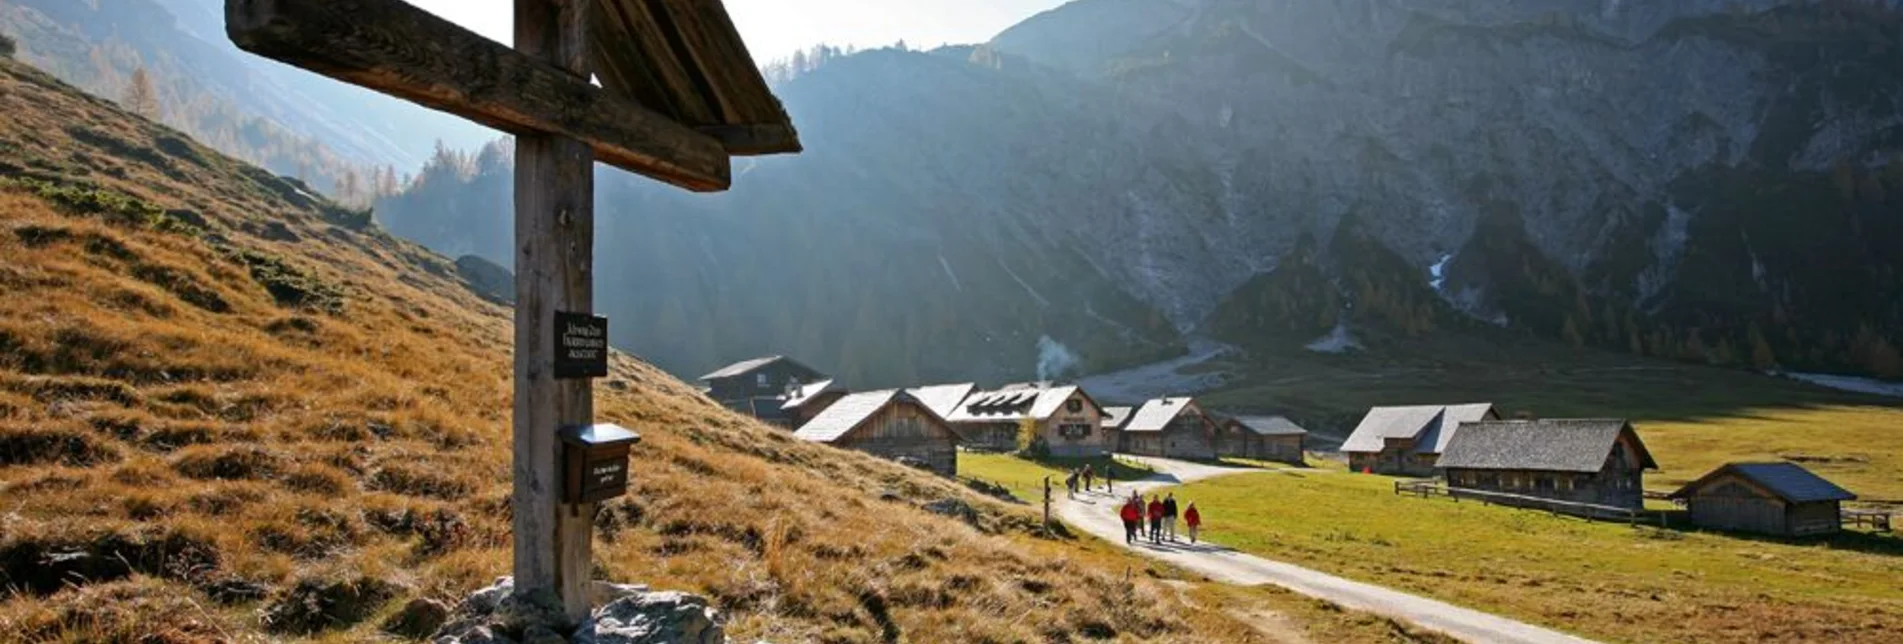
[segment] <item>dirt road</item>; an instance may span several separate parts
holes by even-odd
[[[1131,549],[1222,582],[1241,585],[1271,584],[1353,609],[1395,618],[1471,642],[1513,644],[1583,644],[1588,640],[1506,618],[1370,584],[1348,580],[1325,573],[1208,544],[1166,543],[1158,545],[1140,542]],[[1118,501],[1135,491],[1146,491],[1212,477],[1254,471],[1155,458],[1139,458],[1158,473],[1145,481],[1117,484],[1114,496],[1101,490],[1081,495],[1075,501],[1058,496],[1056,511],[1066,523],[1114,543],[1123,543],[1123,529],[1116,515]]]

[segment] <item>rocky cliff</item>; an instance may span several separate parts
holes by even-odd
[[[603,189],[603,274],[622,281],[633,322],[617,340],[682,373],[754,352],[792,352],[880,385],[944,376],[1030,376],[1040,337],[1081,346],[1087,370],[1140,360],[1203,332],[1247,347],[1298,348],[1325,334],[1388,336],[1407,341],[1485,323],[1561,341],[1720,364],[1902,376],[1903,284],[1903,15],[1896,2],[1405,1],[1080,0],[1029,19],[985,44],[924,53],[880,50],[835,60],[778,88],[810,148],[800,157],[741,162],[734,193],[705,199],[614,178]],[[418,237],[454,253],[482,250],[443,239],[470,235],[467,219],[417,214],[395,202],[382,209],[388,225],[436,230]],[[505,201],[485,197],[485,222],[506,222]],[[485,243],[506,261],[506,223]]]

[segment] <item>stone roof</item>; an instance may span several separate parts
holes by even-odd
[[[1138,432],[1148,432],[1161,431],[1183,411],[1193,406],[1193,399],[1188,397],[1151,399],[1133,413],[1129,421],[1122,427],[1123,431]]]
[[[1388,439],[1414,439],[1416,443],[1415,453],[1436,454],[1443,452],[1461,423],[1477,421],[1496,416],[1491,403],[1469,403],[1471,404],[1373,407],[1344,443],[1340,451],[1346,453],[1361,452],[1372,453],[1381,451]]]
[[[1621,435],[1632,431],[1630,425],[1623,419],[1545,419],[1526,421],[1487,421],[1462,423],[1436,465],[1443,469],[1527,470],[1589,473],[1601,471]],[[1657,465],[1634,434],[1643,468],[1656,469]]]
[[[1727,464],[1688,484],[1672,494],[1670,498],[1684,498],[1694,496],[1703,488],[1727,473],[1740,476],[1788,502],[1801,503],[1855,500],[1856,495],[1794,463],[1784,462],[1764,463],[1735,463]]]
[[[841,398],[797,430],[794,435],[802,439],[816,442],[829,443],[841,438],[890,405],[908,403],[916,404],[934,417],[939,416],[913,395],[899,390],[882,390],[849,394]]]

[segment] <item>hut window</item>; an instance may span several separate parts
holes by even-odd
[[[769,386],[769,382],[767,374],[763,373],[756,374],[756,380],[757,386],[763,388]]]

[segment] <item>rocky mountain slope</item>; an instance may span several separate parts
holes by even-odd
[[[360,641],[419,633],[394,618],[407,600],[455,601],[508,569],[509,313],[472,292],[451,261],[373,227],[367,213],[336,207],[296,182],[244,165],[0,55],[0,299],[0,607],[0,632],[23,641]],[[596,518],[598,576],[706,594],[728,615],[735,638],[780,641],[1247,641],[1258,638],[1212,603],[1183,604],[1195,592],[1124,575],[1133,560],[1078,541],[1033,539],[1030,511],[972,495],[955,483],[869,457],[818,446],[731,414],[646,363],[619,354],[595,392],[598,417],[639,430],[630,496],[607,503]]]
[[[627,286],[637,321],[616,340],[683,374],[759,351],[792,352],[876,386],[939,376],[1034,375],[1033,344],[1044,335],[1079,350],[1093,369],[1142,360],[1186,334],[1208,334],[1245,347],[1295,349],[1323,337],[1397,337],[1377,352],[1481,323],[1577,345],[1732,366],[1903,376],[1903,134],[1903,14],[1894,2],[1620,2],[1611,0],[1256,2],[1228,0],[1080,0],[1029,19],[985,44],[923,53],[876,50],[834,61],[779,88],[810,146],[807,155],[749,163],[734,194],[703,200],[624,180],[604,187],[603,274]],[[459,191],[477,206],[433,214],[395,200],[380,210],[390,227],[441,249],[506,259],[506,219],[503,183]],[[439,204],[458,189],[437,187],[418,200]],[[470,218],[492,231],[471,240]]]
[[[1327,3],[1285,2],[1080,0],[1000,34],[990,46],[1104,82],[1214,132],[1211,154],[1234,225],[1222,234],[1245,237],[1245,257],[1193,258],[1224,269],[1211,291],[1249,280],[1211,320],[1231,338],[1260,340],[1261,300],[1283,299],[1303,310],[1341,300],[1348,320],[1425,332],[1440,308],[1558,339],[1696,360],[1903,375],[1895,354],[1903,322],[1897,270],[1903,266],[1903,199],[1903,19],[1894,2],[1620,2],[1573,0],[1501,2],[1359,0]],[[1334,320],[1307,310],[1301,334],[1325,334]],[[1312,282],[1324,276],[1333,287],[1279,291],[1278,282]]]

